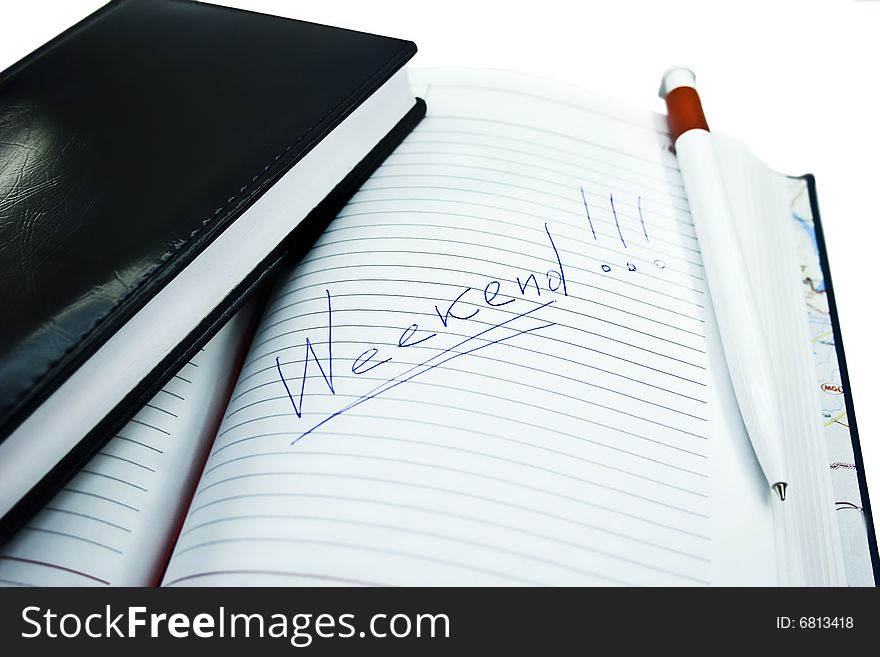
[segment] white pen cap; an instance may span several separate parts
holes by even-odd
[[[661,98],[665,99],[666,95],[674,89],[680,87],[688,87],[695,88],[695,74],[690,68],[682,66],[675,66],[666,70],[662,77],[660,89],[658,93]]]

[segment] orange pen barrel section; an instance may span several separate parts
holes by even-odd
[[[673,143],[677,140],[680,135],[692,129],[702,129],[708,131],[709,129],[697,91],[693,87],[682,86],[674,89],[667,94],[665,98],[667,109],[667,119]]]

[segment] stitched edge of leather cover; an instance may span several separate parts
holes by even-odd
[[[368,154],[256,269],[157,366],[148,377],[132,390],[115,409],[72,450],[0,520],[0,542],[6,540],[21,526],[123,426],[180,370],[241,307],[256,291],[262,289],[273,279],[273,275],[282,264],[295,262],[307,253],[327,225],[363,183],[426,115],[426,103],[418,97],[414,106]]]

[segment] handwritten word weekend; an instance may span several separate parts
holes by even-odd
[[[295,438],[293,444],[335,418],[364,403],[453,360],[522,335],[547,329],[555,324],[535,318],[535,314],[568,295],[568,287],[561,257],[548,224],[544,223],[548,250],[552,252],[557,268],[541,273],[519,272],[504,285],[497,279],[488,280],[480,287],[465,287],[449,302],[435,303],[431,314],[434,318],[429,326],[412,323],[401,327],[394,347],[371,345],[351,360],[351,375],[360,376],[384,368],[394,361],[398,353],[419,345],[434,346],[437,352],[431,357],[394,375],[322,419]],[[317,369],[318,375],[312,377],[333,395],[337,394],[334,377],[333,306],[331,291],[326,289],[326,358],[319,357],[311,337],[305,337],[304,353],[299,374],[291,377],[280,357],[274,358],[277,374],[297,417],[302,419],[310,366]],[[485,321],[472,322],[479,314],[520,302],[518,306],[506,308],[507,319],[493,323],[447,347],[435,346],[454,334],[442,332],[450,327],[485,326]],[[610,211],[618,238],[624,249],[628,248],[612,194],[608,196]],[[593,241],[599,239],[585,191],[581,186],[580,195]],[[642,208],[642,199],[638,196],[636,205],[638,212],[640,238],[648,245],[650,240]],[[603,273],[611,273],[612,265],[600,262],[599,267]],[[626,272],[637,272],[636,264],[626,262]],[[664,269],[666,265],[661,259],[652,262],[657,269]],[[529,308],[520,312],[514,312],[524,302],[529,302]]]
[[[433,326],[425,329],[417,323],[402,326],[393,352],[383,351],[376,346],[370,346],[352,360],[351,374],[361,375],[387,365],[395,359],[395,352],[443,338],[438,332],[455,324],[466,324],[479,315],[482,311],[505,306],[527,299],[534,302],[529,308],[490,325],[450,346],[441,349],[433,356],[390,378],[323,419],[296,438],[294,443],[338,416],[365,402],[453,360],[522,335],[551,327],[555,323],[540,321],[530,325],[523,321],[556,302],[556,298],[535,304],[543,295],[568,296],[564,267],[547,223],[544,224],[549,248],[552,252],[558,267],[539,274],[532,272],[520,272],[516,277],[516,286],[506,290],[499,280],[489,280],[479,289],[466,287],[450,302],[433,305]],[[326,295],[327,357],[322,360],[315,351],[314,344],[309,336],[305,339],[302,369],[297,378],[286,376],[280,358],[275,358],[277,372],[296,415],[302,417],[310,364],[314,363],[324,384],[331,394],[335,395],[332,306],[332,297],[328,288]]]

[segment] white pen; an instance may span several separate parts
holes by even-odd
[[[675,147],[697,237],[702,255],[703,265],[716,316],[723,348],[738,405],[755,454],[770,486],[784,501],[789,482],[783,450],[784,432],[781,417],[781,408],[771,368],[770,355],[755,301],[750,293],[745,262],[712,139],[695,86],[695,76],[689,68],[675,67],[664,73],[659,94],[666,102],[669,128]]]

